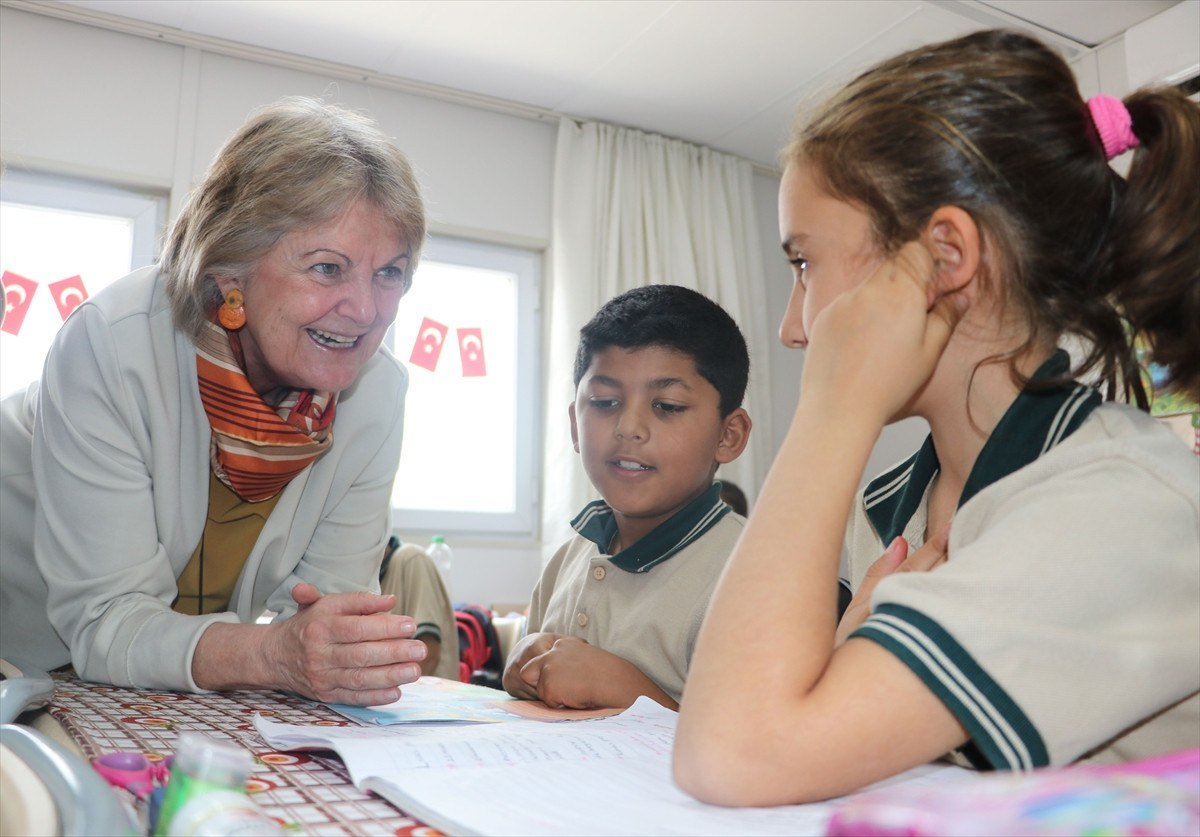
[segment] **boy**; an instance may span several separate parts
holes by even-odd
[[[718,466],[738,458],[747,443],[752,421],[741,405],[748,379],[749,359],[744,337],[725,310],[699,293],[677,286],[655,285],[630,290],[607,303],[582,330],[575,365],[576,400],[569,408],[573,442],[590,480],[604,500],[589,503],[571,524],[580,533],[562,546],[548,564],[532,596],[528,635],[513,647],[502,682],[512,695],[572,708],[627,707],[643,693],[674,710],[678,706],[696,636],[714,586],[745,521],[718,498],[720,486],[712,480]]]

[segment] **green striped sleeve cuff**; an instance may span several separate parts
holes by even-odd
[[[422,637],[431,637],[440,642],[442,641],[442,636],[440,628],[436,623],[426,622],[418,624],[413,639],[418,639]]]
[[[1043,740],[1031,721],[1009,696],[941,626],[920,612],[898,604],[881,604],[854,634],[877,642],[904,662],[938,697],[965,727],[978,749],[993,769],[1022,771],[1047,765],[1049,760]]]

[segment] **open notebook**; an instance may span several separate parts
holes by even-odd
[[[670,757],[677,715],[644,697],[625,712],[612,717],[561,723],[516,719],[502,723],[459,725],[398,724],[389,726],[307,727],[276,723],[258,715],[255,728],[271,746],[280,749],[328,748],[340,754],[356,786],[378,793],[414,817],[449,834],[571,835],[576,834],[738,834],[790,835],[822,834],[838,802],[756,809],[731,809],[699,803],[677,789],[670,778]],[[876,786],[906,784],[915,786],[976,781],[970,772],[949,766],[924,766]]]

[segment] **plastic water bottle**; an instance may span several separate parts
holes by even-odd
[[[244,748],[191,732],[183,732],[180,736],[165,794],[153,833],[159,837],[204,837],[208,835],[258,835],[283,835],[282,829],[251,800],[245,791],[245,781],[251,769],[251,754]]]
[[[433,561],[446,587],[450,589],[450,573],[452,558],[452,551],[442,535],[436,535],[431,538],[430,544],[427,550],[429,556]]]

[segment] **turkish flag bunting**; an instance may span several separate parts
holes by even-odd
[[[410,363],[424,368],[434,372],[448,332],[448,327],[425,316],[422,321],[410,358]]]
[[[48,286],[64,321],[74,310],[81,303],[88,298],[88,294],[80,276],[76,275],[53,283]]]
[[[486,370],[481,328],[458,328],[457,330],[463,373],[463,377],[476,376],[486,376]]]
[[[16,336],[18,335],[34,294],[38,287],[38,282],[5,270],[0,278],[4,291],[4,313],[0,330]]]

